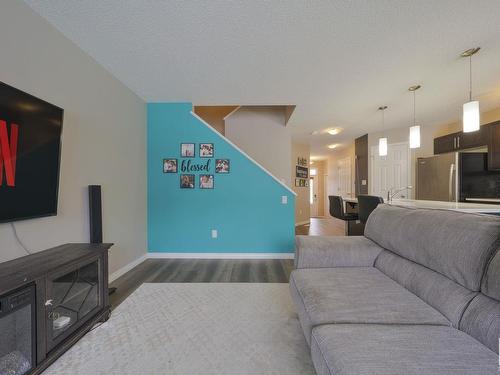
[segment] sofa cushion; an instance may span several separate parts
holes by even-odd
[[[460,329],[478,340],[495,352],[498,353],[498,349],[500,336],[500,302],[481,294],[479,294],[470,304],[465,312],[460,324]]]
[[[292,297],[298,308],[299,316],[306,339],[310,342],[310,332],[314,326],[330,323],[417,324],[452,325],[443,315],[375,268],[371,267],[346,267],[344,268],[318,269],[303,269],[295,270],[291,273],[290,284]]]
[[[454,327],[458,328],[460,320],[466,308],[470,302],[478,293],[469,290],[457,283],[449,279],[441,274],[386,250],[384,250],[378,257],[375,263],[375,267],[430,305],[442,313],[447,319],[451,321]]]
[[[380,205],[371,213],[365,228],[365,236],[386,249],[444,275],[472,291],[479,291],[482,277],[486,265],[492,254],[500,246],[500,218],[490,215],[483,215],[443,210],[416,209],[399,207],[387,205]]]
[[[296,245],[295,268],[319,268],[342,267],[352,266],[356,267],[373,266],[375,259],[383,249],[372,241],[363,236],[352,236],[348,237],[340,236],[296,236]]]
[[[500,300],[500,248],[499,248],[488,264],[486,272],[482,282],[481,292],[486,295],[496,300]]]
[[[359,325],[355,324],[348,325],[325,325],[314,328],[311,341],[311,354],[316,371],[318,375],[398,375],[402,374],[409,375],[425,374],[430,375],[474,375],[498,374],[498,356],[493,352],[466,334],[453,328],[440,326]]]

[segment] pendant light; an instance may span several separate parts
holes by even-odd
[[[467,50],[462,53],[461,57],[469,57],[469,101],[463,105],[463,133],[473,132],[480,129],[480,120],[479,101],[472,101],[472,56],[477,53],[480,49],[480,47],[476,47]]]
[[[379,156],[386,156],[388,152],[388,142],[387,138],[383,137],[385,138],[379,138]],[[385,131],[385,116],[384,114],[385,110],[389,107],[385,106],[381,106],[377,109],[380,110],[382,114],[382,127]]]
[[[420,89],[422,85],[414,85],[416,86],[411,86],[408,90],[413,93],[413,126],[410,127],[409,141],[409,145],[410,149],[420,148],[421,143],[420,126],[416,125],[416,90]]]

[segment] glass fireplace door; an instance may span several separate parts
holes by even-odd
[[[47,299],[46,303],[47,311],[47,335],[49,348],[52,348],[69,335],[87,320],[92,317],[97,310],[102,306],[102,297],[99,289],[101,274],[101,266],[99,258],[92,262],[48,280],[47,289]]]
[[[35,286],[29,286],[15,292],[0,297],[0,374],[19,375],[27,374],[34,367],[36,360],[36,353],[35,312]]]

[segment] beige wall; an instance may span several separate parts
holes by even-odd
[[[291,169],[291,135],[285,124],[285,109],[282,105],[276,108],[270,107],[242,107],[225,119],[225,136],[280,180],[292,188],[290,171]]]
[[[295,220],[296,224],[310,222],[310,212],[309,191],[309,187],[295,187],[295,181],[297,161],[299,157],[307,159],[308,163],[310,159],[310,149],[309,145],[305,144],[301,144],[293,142],[292,144],[291,161],[291,177],[293,182],[292,187],[293,191],[297,194],[296,198],[295,215]]]
[[[410,175],[410,185],[415,186],[416,180],[416,158],[432,156],[434,153],[434,138],[456,132],[461,131],[462,127],[462,121],[434,126],[421,126],[421,148],[410,150],[410,164],[411,168]],[[372,146],[378,146],[378,140],[382,137],[387,137],[389,144],[408,142],[409,136],[409,128],[404,127],[375,133],[369,133],[369,153],[371,156]],[[481,123],[486,124],[500,120],[500,107],[491,111],[485,112],[481,114]],[[370,192],[372,187],[371,183],[372,179],[372,159],[370,156],[369,163],[369,186]],[[410,197],[415,197],[415,187],[410,193]]]
[[[103,217],[104,240],[116,243],[110,253],[110,272],[115,271],[146,253],[146,186],[145,103],[21,1],[6,1],[1,4],[0,21],[0,80],[63,108],[65,112],[63,133],[58,216],[17,222],[16,226],[19,236],[32,251],[37,251],[68,242],[85,242],[89,241],[88,228],[88,207],[86,186],[90,184],[101,184],[103,189]],[[0,229],[0,262],[26,255],[16,242],[9,224],[1,224]]]

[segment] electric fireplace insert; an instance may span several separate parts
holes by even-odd
[[[35,297],[35,285],[30,285],[21,289],[0,297],[0,375],[21,375],[29,373],[36,364],[36,320]]]

